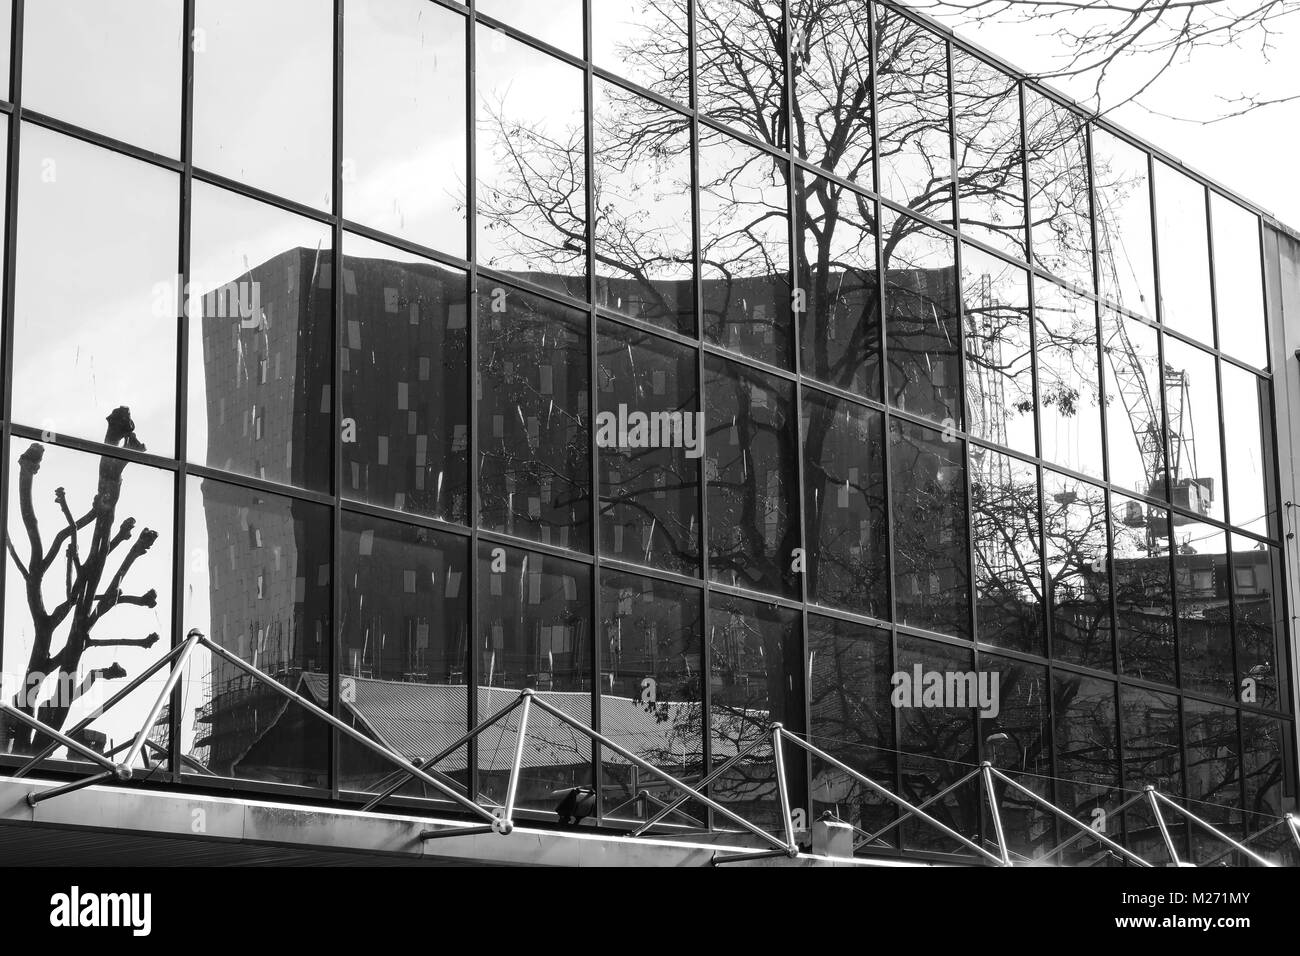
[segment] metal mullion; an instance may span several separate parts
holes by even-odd
[[[333,0],[332,155],[332,282],[331,297],[332,333],[331,386],[333,411],[331,441],[332,456],[331,505],[331,586],[332,600],[330,656],[330,689],[329,712],[337,719],[343,718],[341,691],[344,634],[340,625],[343,620],[343,590],[338,571],[342,548],[342,513],[340,502],[343,492],[343,458],[342,425],[344,419],[342,358],[344,314],[343,277],[343,188],[344,132],[345,0]],[[328,755],[331,799],[337,803],[341,792],[341,741],[337,728],[330,728]]]
[[[554,557],[568,562],[594,566],[596,558],[589,552],[581,552],[567,549],[560,546],[532,539],[528,539],[487,528],[478,528],[477,537],[479,541],[532,552],[540,556]]]
[[[233,472],[228,472],[195,462],[189,462],[186,467],[187,472],[194,476],[270,495],[310,502],[329,507],[334,499],[329,493],[317,491],[300,487],[283,485],[263,479]],[[177,470],[174,464],[170,470]]]
[[[428,529],[444,534],[465,537],[469,536],[469,528],[465,525],[438,518],[411,512],[400,511],[384,506],[342,496],[340,506],[344,514],[356,514]]]
[[[1109,593],[1113,674],[1107,675],[1113,689],[1115,706],[1116,723],[1117,781],[1121,793],[1125,792],[1127,776],[1125,755],[1126,749],[1123,727],[1123,660],[1120,652],[1119,639],[1120,628],[1117,597],[1114,553],[1115,545],[1115,530],[1113,518],[1113,494],[1107,486],[1103,490],[1106,512],[1107,557],[1106,570]],[[1119,836],[1126,846],[1127,817],[1121,814]],[[1094,258],[1096,253],[1094,244]]]
[[[228,177],[193,166],[192,175],[195,180],[291,213],[323,225],[334,226],[338,218],[334,214],[278,195],[257,187],[249,185]],[[333,179],[339,179],[340,175],[337,171]]]
[[[467,622],[465,675],[466,693],[466,730],[477,726],[479,622],[478,596],[480,491],[479,486],[477,394],[479,378],[478,355],[478,286],[480,275],[477,259],[477,116],[476,51],[477,21],[475,12],[470,11],[465,19],[466,80],[465,93],[467,215],[465,236],[468,265],[467,338],[467,398],[466,443],[468,485],[466,518],[468,533],[466,577],[467,597]],[[466,782],[471,799],[477,802],[479,791],[478,737],[474,736],[468,742],[466,752],[467,767]]]
[[[689,348],[699,348],[698,337],[689,336],[635,317],[614,312],[603,306],[597,305],[596,310],[599,321],[614,323],[637,332],[652,336],[660,340]],[[587,309],[585,304],[579,308]]]
[[[557,290],[533,283],[529,280],[509,273],[502,272],[480,263],[474,267],[478,276],[495,284],[505,284],[522,293],[542,298],[574,310],[585,312],[591,307],[588,302],[575,298]]]
[[[507,22],[477,10],[476,3],[475,21],[484,27],[500,33],[521,44],[585,71],[583,54],[574,54],[555,46],[516,27]]]
[[[469,269],[469,261],[420,244],[410,240],[343,217],[342,226],[345,232],[430,260],[439,264],[462,270]]]
[[[78,125],[29,109],[15,109],[13,114],[25,122],[113,152],[139,160],[153,166],[179,173],[184,172],[184,161],[145,149]]]

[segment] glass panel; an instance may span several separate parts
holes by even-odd
[[[1033,262],[1059,279],[1091,291],[1093,287],[1091,212],[1085,121],[1073,111],[1025,87],[1024,93]]]
[[[952,207],[947,48],[944,40],[916,22],[883,6],[872,6],[876,13],[877,49],[876,89],[880,177],[879,190],[884,196],[941,221],[951,221]]]
[[[188,550],[185,619],[204,630],[212,641],[323,707],[328,707],[332,634],[331,559],[332,516],[329,507],[191,477],[187,488],[185,544]],[[182,696],[188,706],[181,716],[182,746],[191,759],[219,776],[320,787],[329,785],[330,725],[291,703],[238,666],[201,650],[191,661],[191,677]]]
[[[789,5],[795,46],[793,61],[795,97],[795,150],[798,155],[868,189],[873,189],[872,90],[869,10],[857,0],[796,0]]]
[[[484,720],[518,698],[518,690],[533,688],[546,701],[585,725],[592,724],[591,570],[586,565],[480,542],[476,578],[478,610],[477,720]],[[528,722],[517,804],[522,809],[554,811],[567,789],[592,786],[593,745],[586,736],[535,707]],[[479,790],[488,800],[503,802],[519,736],[521,710],[517,710],[480,735],[478,747]]]
[[[1038,481],[1036,467],[1019,459],[971,445],[971,489],[975,571],[977,636],[981,642],[1045,656]]]
[[[1233,697],[1233,678],[1234,670],[1226,534],[1213,526],[1195,522],[1174,513],[1174,578],[1177,606],[1182,687],[1197,693],[1229,698]]]
[[[0,0],[0,97],[10,100],[11,45],[12,37],[13,0]]]
[[[1119,789],[1119,754],[1117,745],[1116,690],[1113,683],[1055,669],[1052,685],[1057,772],[1059,779],[1056,802],[1064,810],[1112,839],[1119,839],[1122,834],[1121,821],[1109,814],[1123,800]],[[1096,842],[1084,839],[1078,842],[1059,859],[1066,864],[1095,865],[1105,860],[1109,852]],[[1062,826],[1062,836],[1073,835],[1073,829]]]
[[[707,626],[711,712],[711,753],[715,768],[764,736],[769,736],[772,722],[780,722],[796,733],[804,726],[804,686],[799,611],[714,593],[710,598]],[[760,746],[711,784],[711,797],[752,823],[770,830],[783,826],[771,747]],[[717,824],[726,827],[733,826],[722,819]]]
[[[701,276],[704,310],[704,336],[710,342],[779,367],[793,368],[787,175],[784,164],[727,136],[705,129],[701,134],[700,157]]]
[[[595,66],[617,73],[652,91],[686,105],[689,101],[688,0],[601,0],[590,5],[592,56]]]
[[[1260,256],[1260,224],[1257,216],[1218,194],[1211,192],[1211,205],[1215,291],[1220,347],[1227,353],[1260,368],[1267,368],[1269,363]]]
[[[689,335],[695,334],[692,242],[690,124],[686,117],[614,85],[597,80],[594,91],[594,147],[597,283],[597,305]],[[715,251],[738,268],[753,268],[754,261],[742,258],[753,250],[734,242]],[[742,175],[743,163],[726,168],[729,175]],[[738,213],[739,221],[752,222],[751,210]],[[761,194],[750,198],[761,203]]]
[[[1024,172],[1021,138],[1019,85],[1015,79],[973,55],[953,49],[953,97],[957,167],[958,198],[962,233],[1023,259],[1026,255]]]
[[[1101,310],[1102,342],[1105,357],[1107,448],[1110,481],[1115,485],[1157,499],[1167,500],[1164,406],[1162,392],[1159,334],[1156,329],[1104,306]],[[1176,424],[1175,414],[1181,407],[1181,393],[1176,390],[1175,376],[1164,382],[1165,390],[1171,399],[1170,422]],[[1187,495],[1195,495],[1203,489],[1188,485]]]
[[[1291,747],[1292,727],[1289,722],[1243,711],[1241,723],[1244,741],[1243,766],[1246,798],[1245,807],[1249,814],[1266,814],[1275,817],[1294,811],[1295,799],[1291,783],[1287,778],[1289,762],[1284,756]],[[1273,821],[1265,819],[1251,822],[1252,829],[1259,829]]]
[[[894,582],[897,622],[964,637],[970,637],[969,570],[963,443],[933,430],[895,418],[891,420],[891,483],[895,521]]]
[[[807,600],[884,619],[889,619],[888,542],[881,412],[808,388],[803,394],[806,541],[808,546]]]
[[[974,736],[976,711],[967,700],[945,699],[948,685],[964,691],[967,682],[957,680],[957,676],[973,674],[970,650],[901,634],[897,635],[897,670],[892,677],[891,701],[898,710],[899,743],[901,770],[901,796],[917,806],[952,785],[976,766],[978,759]],[[926,807],[926,813],[969,838],[978,832],[980,809],[980,787],[967,784]],[[949,837],[921,821],[910,820],[903,824],[904,844],[913,850],[970,853]]]
[[[468,462],[468,388],[467,275],[390,247],[344,234],[342,379],[344,428],[342,433],[343,495],[374,504],[459,523],[467,522]]]
[[[810,741],[833,757],[891,790],[895,788],[893,709],[890,703],[891,644],[889,631],[810,614],[808,624]],[[894,806],[850,776],[819,758],[812,758],[811,818],[819,819],[824,811],[869,833],[891,822],[895,816]],[[895,845],[898,837],[895,831],[882,838]]]
[[[970,433],[978,438],[1033,455],[1036,449],[1033,353],[1030,325],[1030,294],[1027,273],[971,246],[961,246],[965,327],[966,403]]]
[[[461,258],[466,256],[467,151],[465,17],[424,0],[353,0],[345,5],[344,134],[343,156],[344,212],[348,219]]]
[[[0,699],[66,733],[163,656],[171,648],[174,478],[169,472],[13,437],[9,488],[3,657],[0,672]],[[114,708],[73,737],[102,754],[137,736],[169,674],[165,666]],[[49,740],[6,717],[0,751],[31,754]],[[108,444],[130,447],[134,438],[129,417],[119,412],[112,413]],[[152,746],[144,753],[150,766],[166,754],[168,720],[164,717],[149,736],[164,748],[161,756]]]
[[[1232,584],[1239,674],[1238,699],[1243,703],[1278,710],[1290,710],[1289,684],[1285,638],[1287,628],[1283,605],[1282,561],[1278,550],[1239,535],[1232,535]]]
[[[801,373],[820,381],[879,401],[880,395],[880,294],[877,265],[876,233],[878,224],[877,203],[832,181],[797,172],[796,206],[800,224],[798,257],[799,285],[803,309],[801,319]]]
[[[1177,697],[1130,686],[1121,686],[1121,725],[1126,789],[1133,792],[1149,784],[1167,795],[1182,794],[1182,760]],[[1126,846],[1139,856],[1159,865],[1169,859],[1164,842],[1146,801],[1140,801],[1124,813],[1127,832]],[[1173,826],[1176,843],[1182,844],[1180,828],[1168,818],[1174,814],[1166,809],[1161,813]]]
[[[992,655],[981,655],[978,679],[987,680],[990,691],[995,685],[998,690],[987,697],[994,705],[981,710],[978,731],[985,759],[1039,796],[1050,801],[1052,797],[1052,733],[1048,702],[1048,668]],[[1009,787],[999,790],[999,811],[1011,853],[1030,858],[1040,857],[1055,845],[1055,817],[1026,796]],[[986,838],[993,836],[991,813],[985,808]]]
[[[1052,631],[1052,654],[1056,659],[1109,671],[1114,667],[1111,620],[1111,591],[1109,573],[1109,545],[1106,498],[1103,488],[1051,471],[1044,471],[1044,514],[1047,549],[1048,596]]]
[[[177,290],[179,177],[175,174],[29,124],[23,129],[18,194],[23,213],[16,249],[12,417],[17,422],[94,441],[103,440],[106,416],[118,406],[130,408],[141,440],[155,453],[170,457],[175,449],[176,346],[180,303]]]
[[[1242,766],[1237,712],[1231,708],[1186,698],[1184,702],[1187,756],[1187,806],[1190,811],[1233,838],[1240,840],[1243,836],[1240,810],[1242,798]],[[1202,865],[1210,863],[1228,849],[1221,839],[1196,826],[1187,826],[1192,838],[1191,860]]]
[[[1114,544],[1113,570],[1120,656],[1122,672],[1128,675],[1169,684],[1175,684],[1175,655],[1173,625],[1172,587],[1169,550],[1169,511],[1114,494],[1112,501]]]
[[[477,257],[481,264],[586,299],[586,236],[585,133],[583,75],[580,70],[480,24],[476,38],[477,139],[476,150]]]
[[[1216,363],[1210,354],[1166,335],[1164,341],[1165,390],[1168,397],[1171,464],[1170,478],[1173,504],[1194,514],[1224,520],[1223,477]]]
[[[489,281],[480,287],[478,298],[478,433],[480,512],[481,527],[576,550],[590,551],[590,437],[588,415],[589,359],[588,320],[585,314]]]
[[[890,358],[887,376],[887,399],[895,407],[942,422],[947,427],[960,427],[961,407],[961,338],[954,240],[909,218],[894,215],[887,223],[883,247],[884,274],[887,282],[885,322],[886,342]]]
[[[601,574],[600,684],[601,734],[672,776],[694,786],[705,774],[704,753],[703,657],[700,590],[609,570]],[[601,750],[604,815],[620,819],[646,819],[682,794],[663,780],[636,767],[610,750]],[[705,809],[693,801],[667,817],[666,822],[702,828],[708,823]]]
[[[228,471],[323,491],[329,488],[332,469],[332,410],[331,232],[328,226],[197,181],[193,188],[188,427],[189,460]]]
[[[1152,231],[1148,161],[1147,154],[1105,131],[1094,127],[1092,137],[1097,251],[1099,263],[1099,290],[1102,295],[1139,314],[1155,319]]]
[[[597,445],[599,449],[601,504],[601,552],[610,557],[689,575],[700,573],[699,488],[703,433],[695,350],[603,319],[598,334]]]
[[[583,57],[583,0],[552,0],[544,5],[533,0],[475,0],[478,13],[494,18],[579,58]]]
[[[344,719],[368,735],[397,749],[408,759],[428,760],[466,732],[469,710],[466,688],[469,644],[468,539],[344,511],[338,562],[341,588],[341,700]],[[374,791],[392,771],[392,765],[339,734],[339,786],[346,790]],[[437,771],[468,787],[467,748],[462,748],[437,763]],[[422,792],[419,784],[407,791]]]
[[[1096,306],[1092,301],[1053,283],[1039,280],[1034,283],[1038,363],[1038,400],[1043,458],[1065,467],[1100,478],[1103,474],[1103,452],[1100,411],[1101,390],[1097,351],[1097,327]]]
[[[793,569],[799,539],[797,483],[798,457],[793,383],[711,356],[705,357],[707,435],[705,459],[711,580],[795,598],[800,593],[799,576]]]
[[[783,4],[778,0],[695,0],[697,107],[718,121],[759,140],[783,149],[787,143],[785,60],[786,33],[783,21]]]
[[[63,0],[51,3],[33,3],[24,6],[23,106],[170,157],[179,156],[180,143],[183,4],[170,0],[134,0],[111,2],[100,0]],[[2,4],[5,83],[7,87],[10,4]]]
[[[1154,165],[1159,259],[1161,278],[1161,319],[1165,325],[1208,344],[1214,344],[1214,334],[1211,308],[1208,240],[1206,214],[1206,191],[1204,186],[1157,160]]]
[[[196,166],[328,212],[332,207],[333,5],[329,0],[195,0],[194,159]]]
[[[1224,361],[1221,365],[1223,404],[1223,420],[1229,426],[1225,428],[1229,518],[1233,525],[1263,536],[1275,536],[1277,524],[1276,506],[1268,489],[1273,485],[1269,472],[1273,447],[1271,391],[1270,381]]]

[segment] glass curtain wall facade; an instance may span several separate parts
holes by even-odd
[[[165,666],[104,718],[82,721],[193,629],[408,757],[430,758],[527,689],[688,783],[729,762],[777,721],[916,803],[936,795],[984,759],[1143,854],[1162,846],[1150,816],[1120,804],[1151,783],[1237,836],[1255,832],[1295,806],[1294,728],[1259,213],[904,12],[861,0],[282,0],[49,2],[0,2],[4,167],[3,666],[7,697],[109,751],[135,731],[167,674]],[[181,784],[361,802],[386,783],[386,765],[214,655],[200,651],[152,737],[153,775]],[[549,812],[568,787],[594,787],[602,823],[644,818],[640,793],[669,794],[622,758],[538,717],[525,750],[520,807]],[[805,820],[830,811],[871,831],[894,820],[892,808],[813,758],[792,764]],[[934,671],[997,674],[997,710],[892,706],[892,675]],[[758,824],[780,824],[772,752],[759,744],[710,783],[711,796]],[[465,791],[501,800],[515,747],[514,716],[437,764]],[[1016,852],[1033,856],[1061,838],[1053,820],[1008,792],[1002,807]],[[929,812],[969,836],[990,826],[975,791],[948,793]],[[885,838],[901,851],[949,853],[961,848],[910,821]],[[10,726],[0,748],[11,763],[37,743]],[[685,827],[723,823],[689,803],[668,819]],[[1219,850],[1178,827],[1187,856],[1203,861]],[[1105,862],[1081,843],[1076,862]]]

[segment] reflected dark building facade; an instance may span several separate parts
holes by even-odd
[[[5,234],[16,245],[5,434],[10,472],[32,442],[52,448],[46,483],[90,495],[100,457],[126,461],[123,505],[157,535],[158,643],[121,651],[127,676],[140,671],[193,628],[373,739],[436,769],[471,798],[501,802],[515,751],[521,752],[520,810],[543,821],[572,787],[593,789],[598,824],[625,829],[674,800],[674,789],[543,713],[520,740],[517,712],[469,743],[447,749],[530,687],[544,701],[689,784],[760,826],[782,826],[769,728],[775,721],[916,804],[936,797],[986,759],[1044,798],[1152,860],[1165,851],[1155,819],[1129,797],[1151,784],[1239,839],[1296,810],[1296,744],[1289,459],[1300,429],[1281,382],[1295,348],[1300,238],[1270,217],[910,13],[858,0],[565,0],[539,20],[535,4],[481,0],[470,9],[431,0],[346,0],[336,47],[333,1],[293,0],[291,14],[250,3],[195,11],[208,52],[175,50],[174,105],[190,95],[193,123],[164,151],[126,116],[93,117],[34,81],[9,116],[15,203]],[[179,787],[217,776],[236,791],[359,805],[395,781],[382,760],[206,651],[196,657],[165,717],[164,766]],[[122,311],[44,327],[44,339],[86,343],[95,363],[69,363],[66,401],[42,392],[31,369],[53,360],[30,324],[65,305],[35,259],[49,230],[112,211],[79,212],[76,177],[93,172],[104,188],[182,197],[177,209],[158,199],[150,241],[111,274]],[[958,843],[917,825],[827,761],[799,757],[786,766],[802,821],[828,812],[880,837],[860,853],[964,855]],[[997,708],[895,706],[892,677],[915,671],[996,675]],[[177,265],[190,293],[164,327],[166,365],[90,328],[148,308]],[[1013,851],[1033,859],[1069,835],[1041,808],[1009,789],[999,803]],[[343,91],[338,105],[250,62],[269,37]],[[21,670],[30,646],[19,567],[6,567],[4,671]],[[927,810],[973,840],[992,826],[977,788],[956,788]],[[129,402],[146,452],[101,445],[103,414]],[[601,417],[700,423],[663,442],[647,430],[602,438]],[[255,82],[266,103],[294,103],[273,129],[235,109],[239,83]],[[724,817],[688,801],[665,821],[684,830],[729,828]],[[1222,848],[1181,823],[1172,832],[1185,858],[1208,863]],[[22,489],[11,478],[4,504],[11,543],[25,554]],[[68,269],[114,252],[108,229],[65,257]],[[45,155],[68,170],[70,201],[41,190]],[[1119,860],[1085,841],[1067,850],[1071,863],[1109,866]],[[394,804],[429,809],[438,796],[408,783]],[[1281,828],[1259,846],[1296,863]]]

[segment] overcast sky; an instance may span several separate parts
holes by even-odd
[[[1300,229],[1300,175],[1296,171],[1295,158],[1300,152],[1300,100],[1210,124],[1188,121],[1209,119],[1235,110],[1220,100],[1248,94],[1278,97],[1283,91],[1300,95],[1300,15],[1293,23],[1281,22],[1266,59],[1256,39],[1235,50],[1198,50],[1191,59],[1177,62],[1152,86],[1144,100],[1147,109],[1132,104],[1111,112],[1110,118],[1126,129],[1174,155],[1189,166],[1247,198],[1295,229]],[[1024,71],[1051,71],[1064,49],[1041,25],[980,25],[977,30],[946,20],[958,33]],[[1054,79],[1048,84],[1083,101],[1090,91],[1090,85]],[[1126,82],[1141,84],[1137,71],[1128,68],[1116,74]],[[1160,116],[1157,112],[1185,118],[1176,120]]]

